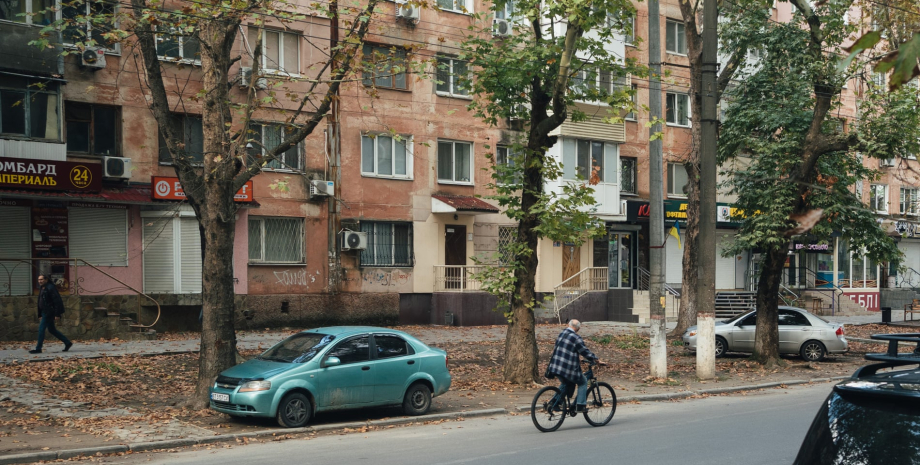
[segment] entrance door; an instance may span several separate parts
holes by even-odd
[[[445,225],[445,265],[452,266],[447,268],[445,274],[445,284],[447,289],[463,289],[465,282],[465,267],[467,258],[466,255],[466,229],[465,225]]]
[[[563,270],[563,282],[575,275],[581,270],[580,261],[580,247],[573,244],[565,243],[563,249],[563,258],[562,262]],[[576,286],[580,283],[572,281],[569,285]]]
[[[611,232],[609,235],[609,246],[608,284],[610,288],[632,288],[634,277],[632,272],[633,266],[633,233],[621,232]]]

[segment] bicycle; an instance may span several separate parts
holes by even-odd
[[[538,391],[532,402],[531,409],[531,417],[536,428],[542,432],[551,432],[556,430],[560,427],[567,416],[577,416],[576,407],[570,397],[561,391],[559,387],[547,386]],[[610,422],[615,413],[617,404],[616,395],[612,387],[607,383],[598,381],[593,372],[594,364],[589,364],[588,370],[584,374],[588,381],[587,394],[587,407],[583,414],[586,421],[592,426],[596,427],[603,426]]]

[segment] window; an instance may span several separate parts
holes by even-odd
[[[63,43],[68,44],[74,44],[81,43],[88,46],[92,44],[105,47],[111,51],[116,51],[116,44],[104,38],[104,34],[111,31],[115,22],[116,3],[112,2],[98,1],[74,0],[73,1],[59,2],[61,15],[65,25],[62,33]]]
[[[920,191],[916,188],[902,188],[900,190],[900,210],[901,214],[914,216],[918,215],[918,203]]]
[[[686,170],[682,164],[676,163],[668,163],[668,192],[669,196],[686,196],[685,188],[688,183],[688,178]]]
[[[437,0],[437,4],[439,9],[443,10],[459,12],[466,13],[470,12],[471,8],[472,7],[467,4],[466,0]]]
[[[629,30],[624,33],[624,43],[627,45],[635,45],[636,19],[635,15],[631,15],[626,21],[629,28]]]
[[[495,19],[501,19],[510,20],[514,19],[515,8],[514,5],[514,0],[507,0],[501,5],[496,5],[495,12]]]
[[[414,352],[405,340],[395,336],[383,335],[375,335],[374,339],[376,351],[376,358],[381,359],[404,356]]]
[[[802,314],[795,311],[779,309],[778,314],[778,325],[801,326],[811,326],[807,318]]]
[[[873,72],[871,78],[871,83],[875,88],[880,89],[884,88],[886,81],[886,74],[879,72]]]
[[[617,152],[616,145],[597,141],[565,138],[563,142],[563,179],[570,180],[581,179],[590,180],[593,172],[597,177],[598,182],[616,184],[618,180],[617,175]]]
[[[690,108],[689,95],[685,94],[666,93],[666,122],[671,125],[689,127],[690,125]]]
[[[468,142],[438,141],[438,178],[439,182],[456,183],[470,183],[472,178],[472,162],[471,158],[472,150],[472,144]]]
[[[338,357],[343,365],[346,364],[363,362],[370,360],[370,353],[369,336],[361,336],[343,341],[330,350],[329,356]]]
[[[34,81],[20,77],[4,75],[0,75],[0,134],[40,139],[60,140],[60,118],[58,84],[41,81]]]
[[[295,75],[300,73],[300,55],[299,48],[300,38],[299,34],[275,30],[250,27],[248,31],[248,39],[251,47],[256,46],[260,32],[262,36],[262,68],[267,72],[281,73]]]
[[[627,113],[624,117],[625,120],[632,121],[637,121],[636,112],[635,108],[638,108],[638,87],[636,84],[632,84],[631,87],[632,93],[630,97],[633,105],[633,111]]]
[[[180,217],[175,217],[175,210],[167,213],[152,211],[141,212],[143,219],[143,256],[144,290],[148,293],[201,293],[202,281],[202,261],[199,223],[191,211],[178,211]]]
[[[118,156],[120,152],[119,144],[120,140],[120,123],[119,108],[74,102],[65,102],[66,137],[67,151],[102,156]]]
[[[361,266],[384,266],[389,267],[414,266],[412,223],[361,221],[361,231],[367,233],[367,248],[361,251],[360,258]]]
[[[249,241],[249,263],[304,263],[303,247],[304,241],[304,223],[302,218],[276,218],[250,217],[248,225]]]
[[[498,259],[499,265],[506,266],[513,264],[514,260],[514,256],[511,247],[516,241],[518,232],[518,226],[499,226],[499,231],[497,249]]]
[[[396,47],[390,48],[365,44],[363,50],[363,85],[382,88],[401,89],[407,89],[406,69],[407,51]]]
[[[362,162],[361,169],[362,175],[411,179],[412,175],[412,152],[411,137],[395,137],[390,135],[376,134],[362,135]]]
[[[504,176],[512,175],[510,184],[519,184],[521,181],[521,177],[522,173],[514,171],[515,161],[520,155],[512,148],[507,146],[498,146],[496,149],[496,157],[495,159],[496,165],[504,167],[501,173]]]
[[[294,126],[268,123],[255,123],[250,125],[248,135],[247,152],[252,160],[258,161],[268,156],[269,152],[280,144],[286,138],[291,136],[298,129]],[[275,159],[270,161],[264,165],[262,169],[279,170],[286,170],[303,171],[301,152],[303,147],[298,143],[284,152],[277,155]]]
[[[179,125],[181,132],[180,136],[184,144],[184,152],[176,155],[178,157],[187,157],[192,163],[203,164],[203,134],[202,119],[196,116],[182,115],[173,115],[173,117],[181,119],[183,124]],[[159,163],[173,163],[164,137],[161,131],[159,135]]]
[[[621,193],[633,194],[637,194],[637,158],[620,157],[620,189]]]
[[[887,185],[872,184],[870,187],[870,208],[875,211],[881,213],[887,213]]]
[[[165,31],[156,35],[156,44],[158,56],[161,60],[200,64],[200,46],[198,38],[187,34],[182,34],[175,28],[170,28],[168,32]]]
[[[442,57],[437,57],[437,75],[436,92],[439,94],[444,94],[452,96],[469,96],[469,74],[468,65],[466,62],[452,58]]]
[[[54,20],[54,14],[51,10],[54,5],[54,0],[0,0],[0,20],[39,25],[50,25]]]
[[[686,55],[688,51],[686,42],[685,29],[685,25],[681,22],[668,19],[666,25],[666,51],[672,53]]]

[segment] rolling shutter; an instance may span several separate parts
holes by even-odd
[[[735,289],[735,269],[736,261],[735,254],[724,258],[722,255],[722,251],[730,242],[734,233],[717,233],[717,251],[715,261],[715,288],[720,290]]]
[[[69,233],[70,257],[84,260],[89,263],[96,266],[128,266],[127,247],[127,210],[70,207],[69,212]]]
[[[196,218],[179,218],[180,234],[180,248],[181,252],[179,276],[180,280],[179,285],[182,293],[201,293],[202,283],[202,265],[200,235],[198,222]]]
[[[144,273],[144,289],[146,293],[174,293],[175,267],[174,238],[172,218],[144,218],[144,247],[143,251]]]
[[[682,228],[680,233],[681,241],[680,248],[674,237],[668,236],[672,224],[666,223],[665,228],[665,234],[667,238],[665,249],[666,249],[665,266],[665,282],[669,284],[678,284],[682,283],[682,271],[683,251],[685,236]]]
[[[31,254],[30,249],[30,222],[31,212],[29,207],[0,207],[0,216],[3,220],[3,232],[0,236],[0,258],[14,258],[29,259]],[[0,261],[0,296],[13,295],[30,295],[32,290],[30,266],[29,262]]]

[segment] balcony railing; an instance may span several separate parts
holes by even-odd
[[[482,291],[482,282],[475,278],[477,274],[492,266],[485,265],[474,265],[470,266],[454,265],[434,265],[434,271],[435,275],[434,292],[478,292]]]

